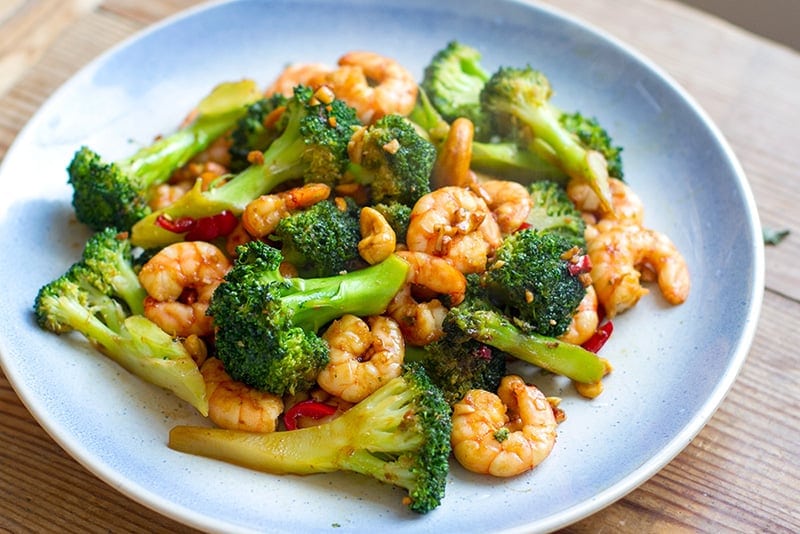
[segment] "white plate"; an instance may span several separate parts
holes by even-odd
[[[205,529],[291,531],[431,531],[550,530],[572,523],[616,500],[653,475],[686,446],[707,421],[731,385],[749,350],[762,297],[763,265],[760,227],[746,178],[725,140],[696,104],[662,71],[621,43],[548,8],[510,1],[414,0],[371,2],[364,0],[302,2],[265,0],[208,5],[156,26],[117,47],[86,67],[51,97],[14,142],[0,172],[0,278],[10,284],[0,302],[0,347],[4,370],[28,409],[59,444],[92,472],[133,499],[182,522]],[[668,307],[654,290],[636,309],[616,319],[614,335],[604,350],[617,369],[605,382],[607,391],[595,401],[582,400],[565,382],[538,380],[547,394],[563,396],[568,419],[560,426],[555,452],[534,472],[509,480],[492,480],[452,468],[443,505],[424,517],[408,513],[399,502],[404,492],[354,475],[271,476],[172,451],[165,444],[172,426],[202,422],[187,405],[126,373],[77,338],[59,337],[37,329],[30,310],[37,290],[77,259],[87,232],[72,216],[65,168],[75,150],[84,142],[111,159],[129,154],[135,146],[173,128],[192,105],[219,81],[252,77],[265,85],[288,61],[333,61],[351,49],[369,49],[395,57],[419,76],[431,55],[453,38],[480,48],[487,68],[530,63],[547,74],[556,90],[556,104],[596,115],[625,149],[626,179],[643,197],[647,210],[646,224],[670,235],[688,260],[694,281],[690,301],[679,307]]]

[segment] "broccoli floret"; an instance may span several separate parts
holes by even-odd
[[[565,128],[560,119],[562,113],[549,101],[552,93],[550,83],[544,74],[531,68],[502,67],[486,83],[481,93],[481,101],[484,111],[491,119],[493,128],[506,138],[517,142],[523,147],[536,153],[541,157],[559,167],[572,178],[586,181],[597,195],[604,210],[612,213],[611,195],[608,179],[608,164],[603,154],[583,144],[577,135]]]
[[[506,237],[482,276],[482,283],[507,315],[519,318],[529,324],[532,330],[542,335],[557,336],[565,332],[578,305],[585,295],[586,290],[581,279],[580,264],[574,261],[580,254],[569,242],[555,234],[544,234],[527,227]]]
[[[233,127],[246,110],[246,106],[259,96],[256,84],[250,80],[234,83],[226,83],[218,86],[197,106],[198,114],[194,121],[187,126],[142,148],[128,158],[113,162],[106,162],[99,154],[85,146],[77,151],[68,167],[69,182],[73,189],[72,203],[77,219],[95,231],[112,226],[122,230],[128,230],[138,221],[150,213],[148,203],[151,187],[166,181],[172,173]]]
[[[309,277],[330,276],[364,266],[359,254],[358,245],[361,238],[359,219],[359,208],[351,198],[341,198],[342,208],[333,200],[325,200],[317,203],[310,207],[291,214],[281,219],[271,237],[279,242],[284,259],[296,268],[300,276]]]
[[[423,514],[435,509],[444,498],[450,451],[450,410],[440,391],[434,386],[420,367],[408,364],[402,375],[391,380],[337,418],[320,425],[289,431],[254,434],[249,432],[178,425],[169,432],[169,447],[182,452],[213,458],[268,473],[306,475],[339,471],[355,472],[407,490],[408,495],[403,501],[412,511]]]
[[[390,226],[394,231],[396,235],[396,239],[398,243],[405,243],[409,224],[412,207],[399,202],[392,202],[388,203],[379,203],[371,206],[382,215]]]
[[[146,292],[139,282],[135,269],[131,243],[126,234],[117,232],[114,228],[109,227],[91,236],[85,245],[81,260],[87,267],[87,275],[92,277],[96,286],[106,294],[115,295],[124,302],[130,314],[137,315],[143,314]]]
[[[532,201],[532,207],[526,220],[529,227],[542,233],[554,233],[560,235],[572,244],[586,250],[585,230],[586,226],[580,212],[568,196],[564,187],[557,183],[549,181],[541,181],[530,184],[528,188]]]
[[[600,382],[605,372],[605,365],[597,355],[578,345],[564,342],[554,337],[546,336],[530,331],[485,300],[471,299],[449,310],[447,317],[473,339],[497,349],[513,357],[559,375],[565,376],[578,382],[589,383]]]
[[[381,314],[404,283],[409,266],[405,261],[394,255],[379,264],[342,275],[318,278],[285,278],[277,271],[283,258],[280,251],[260,241],[254,241],[239,247],[237,259],[223,282],[214,292],[208,310],[217,328],[215,339],[217,353],[231,377],[252,387],[279,395],[307,390],[315,383],[316,375],[328,362],[329,348],[317,333],[322,326],[348,313],[360,316]]]
[[[138,300],[136,288],[127,286],[127,268],[118,264],[117,255],[125,255],[128,244],[111,242],[114,238],[105,232],[88,243],[84,258],[71,266],[66,273],[39,289],[34,305],[34,315],[39,326],[59,335],[74,331],[81,334],[104,354],[129,371],[150,383],[170,390],[180,398],[188,402],[204,415],[208,412],[205,383],[195,363],[180,341],[173,338],[144,316],[130,313],[120,302],[127,299]],[[123,285],[126,297],[114,288]],[[108,244],[109,251],[101,250]]]
[[[369,186],[373,203],[382,203],[397,202],[413,206],[420,197],[430,192],[430,177],[436,157],[436,149],[431,142],[419,135],[412,123],[401,115],[391,114],[383,117],[360,132],[354,139],[353,148],[350,152],[351,163],[348,170],[351,177],[357,182]]]
[[[506,373],[506,361],[507,355],[503,352],[471,338],[467,335],[447,316],[444,323],[445,337],[422,347],[406,345],[404,361],[418,363],[423,366],[434,384],[441,389],[446,400],[451,406],[463,399],[467,392],[472,389],[482,389],[488,391],[496,391],[502,378]]]
[[[285,125],[285,121],[283,112],[288,101],[287,97],[280,93],[276,93],[268,97],[263,98],[249,105],[245,115],[237,123],[231,134],[231,144],[229,151],[231,158],[230,168],[236,172],[240,172],[250,165],[248,155],[253,151],[264,151],[282,132]]]
[[[483,114],[480,101],[480,94],[490,75],[481,64],[481,53],[473,47],[452,40],[441,50],[436,53],[426,68],[420,87],[428,96],[432,104],[446,121],[451,122],[457,118],[462,117],[470,119],[479,132],[483,122]]]
[[[609,133],[599,123],[596,118],[587,117],[579,112],[572,113],[562,113],[559,120],[566,129],[576,135],[583,145],[590,149],[601,153],[605,158],[609,176],[622,180],[624,179],[624,175],[622,159],[622,147],[615,145]]]
[[[151,214],[134,225],[132,232],[133,243],[144,248],[153,248],[182,240],[184,234],[170,230],[158,222],[162,219],[173,220],[185,219],[198,220],[228,211],[239,216],[249,202],[279,185],[294,179],[333,185],[339,181],[348,163],[347,146],[355,128],[359,123],[355,111],[340,100],[320,100],[309,87],[298,86],[286,105],[286,126],[281,134],[262,154],[263,158],[238,174],[227,178],[222,185],[213,186],[206,191],[202,191],[202,183],[198,180],[194,188],[170,206]]]

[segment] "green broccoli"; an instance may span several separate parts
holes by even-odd
[[[552,94],[550,83],[544,74],[531,68],[502,67],[487,81],[481,93],[481,101],[484,111],[491,119],[493,129],[505,138],[517,141],[520,145],[559,167],[571,178],[585,180],[597,195],[604,210],[612,212],[611,194],[608,179],[608,163],[602,153],[588,147],[561,123],[561,112],[549,101]]]
[[[586,226],[580,212],[568,196],[564,187],[557,183],[549,181],[532,182],[528,187],[532,202],[532,207],[527,217],[526,222],[529,227],[542,233],[554,233],[560,235],[572,244],[586,250],[585,230]]]
[[[218,86],[198,105],[196,118],[187,126],[142,148],[128,158],[113,162],[105,162],[99,154],[84,146],[75,153],[68,167],[69,182],[73,189],[72,203],[77,219],[94,230],[101,230],[106,227],[115,227],[121,230],[128,230],[138,221],[150,213],[148,203],[151,187],[164,182],[179,168],[221,136],[231,129],[245,112],[247,105],[259,97],[259,91],[254,82],[248,80],[235,83],[225,83]]]
[[[535,152],[524,147],[520,147],[516,142],[508,141],[498,141],[486,142],[472,141],[471,166],[476,171],[500,178],[526,183],[543,180],[554,181],[560,183],[566,183],[569,179],[562,169],[544,159]]]
[[[472,143],[470,167],[476,171],[501,178],[519,181],[524,183],[544,179],[566,183],[569,178],[561,169],[532,151],[520,146],[514,141],[506,141],[495,139],[480,141],[474,139]],[[420,89],[416,105],[408,117],[423,134],[428,137],[435,146],[440,146],[448,136],[450,126],[433,106],[424,90]]]
[[[449,408],[440,391],[432,383],[420,367],[408,364],[402,375],[390,381],[337,418],[320,425],[289,431],[255,434],[248,432],[178,425],[169,432],[169,447],[182,452],[213,458],[268,473],[305,475],[338,471],[355,472],[407,490],[408,495],[404,502],[412,511],[423,514],[437,508],[444,497],[449,466],[451,421]]]
[[[286,126],[281,134],[263,153],[263,162],[255,163],[243,171],[227,179],[223,184],[203,191],[199,180],[192,190],[171,205],[155,212],[135,224],[132,230],[132,243],[143,248],[154,248],[182,240],[184,233],[173,231],[170,225],[159,221],[201,220],[227,211],[239,216],[250,201],[284,183],[296,179],[333,185],[340,179],[348,163],[347,146],[355,127],[359,124],[355,111],[341,100],[335,99],[327,103],[320,101],[308,87],[298,86],[286,105]]]
[[[141,306],[139,294],[128,274],[129,268],[118,261],[125,258],[130,245],[123,237],[114,238],[109,230],[90,238],[81,260],[72,265],[64,274],[41,288],[35,298],[34,313],[38,326],[60,335],[73,331],[81,334],[104,354],[133,374],[152,384],[168,389],[182,399],[188,402],[204,415],[208,412],[205,383],[195,363],[180,341],[173,338],[144,316],[132,313],[122,305],[123,300],[130,309]]]
[[[519,318],[529,324],[532,330],[542,335],[557,336],[565,332],[578,305],[585,295],[586,290],[580,275],[580,263],[572,260],[580,255],[566,240],[555,234],[544,234],[527,227],[507,236],[488,264],[486,272],[481,276],[481,282],[493,299],[507,315]]]
[[[385,218],[387,222],[394,231],[396,235],[396,239],[397,243],[405,243],[409,224],[412,207],[399,202],[392,202],[388,203],[379,203],[371,206]]]
[[[470,389],[481,389],[489,391],[496,391],[506,373],[506,354],[474,339],[465,334],[448,315],[444,322],[445,337],[422,347],[406,345],[404,362],[416,362],[423,366],[434,384],[441,389],[448,404],[453,405],[462,399]]]
[[[133,262],[132,246],[126,234],[117,232],[114,228],[108,227],[90,237],[85,244],[82,256],[82,261],[87,268],[86,273],[87,279],[91,279],[100,290],[109,295],[115,295],[123,301],[131,315],[143,315],[146,292],[140,283]]]
[[[603,361],[594,353],[580,346],[565,342],[553,337],[543,335],[527,330],[525,326],[515,321],[494,306],[483,302],[473,300],[462,303],[448,311],[448,318],[468,335],[475,340],[495,348],[515,358],[556,374],[567,377],[578,382],[593,383],[601,380],[606,370]]]
[[[624,176],[622,157],[622,147],[615,145],[609,133],[599,123],[596,118],[587,117],[579,112],[572,113],[562,113],[559,118],[562,125],[569,131],[578,137],[581,143],[589,149],[599,152],[603,155],[606,161],[609,176],[622,180]]]
[[[285,116],[283,112],[288,101],[287,97],[280,93],[276,93],[270,96],[260,99],[248,106],[245,116],[241,117],[230,134],[231,142],[229,152],[231,159],[230,168],[236,172],[240,172],[249,166],[248,155],[253,151],[264,151],[282,132],[285,125]]]
[[[283,258],[280,251],[260,241],[254,241],[239,247],[237,259],[223,282],[214,292],[208,310],[217,328],[215,339],[217,353],[231,377],[252,387],[279,395],[307,390],[315,383],[316,375],[328,362],[329,348],[317,333],[323,325],[346,314],[365,316],[380,314],[403,285],[410,265],[395,255],[376,265],[342,275],[319,278],[285,278],[277,271]]]
[[[426,67],[420,87],[427,95],[435,108],[447,122],[451,122],[457,118],[464,117],[471,120],[479,133],[483,122],[483,114],[480,101],[480,93],[490,76],[481,64],[481,53],[473,47],[456,41],[452,41],[436,53]]]
[[[317,277],[330,276],[364,266],[359,253],[358,246],[361,236],[359,217],[359,208],[351,198],[343,198],[344,209],[340,208],[335,200],[325,200],[317,203],[310,207],[293,213],[281,219],[270,238],[279,242],[284,259],[296,268],[301,277]]]
[[[411,122],[401,115],[391,114],[381,118],[363,130],[363,136],[354,138],[354,144],[357,148],[350,153],[351,162],[348,169],[348,174],[355,182],[369,186],[372,203],[382,203],[397,202],[413,206],[420,197],[430,192],[430,177],[436,157],[436,149],[431,142],[419,135]]]

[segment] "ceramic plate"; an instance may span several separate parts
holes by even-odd
[[[745,176],[725,140],[689,96],[657,67],[622,43],[549,8],[519,2],[470,0],[296,1],[269,0],[211,4],[166,21],[111,50],[81,71],[50,98],[19,136],[5,158],[0,179],[0,279],[13,283],[0,301],[0,334],[3,368],[25,405],[60,445],[96,475],[135,500],[177,520],[203,529],[288,531],[480,532],[507,530],[546,531],[575,522],[619,498],[656,473],[688,444],[716,409],[732,383],[750,347],[762,296],[763,268],[760,227]],[[625,149],[626,178],[646,203],[646,225],[669,234],[686,257],[694,281],[690,300],[678,308],[666,305],[655,288],[636,308],[615,320],[615,332],[603,353],[616,366],[603,395],[592,402],[579,397],[567,382],[531,375],[547,394],[561,396],[568,418],[561,426],[553,454],[533,472],[506,481],[474,476],[453,465],[443,505],[423,517],[406,512],[400,502],[404,492],[354,475],[272,476],[169,450],[165,444],[171,426],[203,423],[186,404],[132,376],[91,349],[80,338],[58,337],[36,328],[30,310],[38,288],[63,272],[78,256],[88,232],[73,219],[65,167],[80,144],[88,144],[111,160],[131,153],[138,145],[174,128],[188,110],[217,82],[252,77],[264,86],[290,61],[334,62],[345,51],[364,48],[395,57],[419,77],[432,54],[454,38],[480,49],[486,69],[529,63],[547,74],[556,91],[555,104],[596,115]]]

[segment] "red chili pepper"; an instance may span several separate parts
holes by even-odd
[[[229,235],[237,227],[238,219],[231,211],[225,210],[220,213],[215,215],[196,219],[189,217],[181,217],[173,220],[161,215],[156,220],[157,225],[173,233],[186,233],[184,238],[188,241],[210,241],[218,237]]]
[[[297,419],[300,417],[309,417],[317,420],[332,415],[337,411],[336,407],[327,404],[312,400],[306,400],[293,405],[284,415],[284,423],[287,430],[295,430],[297,427]]]
[[[220,213],[215,215],[197,219],[196,224],[187,234],[184,238],[188,241],[200,240],[201,241],[210,241],[218,237],[225,236],[231,233],[235,228],[238,222],[235,216],[232,212],[225,210]]]
[[[591,272],[592,268],[591,261],[588,255],[585,254],[578,257],[576,261],[572,262],[571,260],[567,268],[571,276],[576,276],[583,273],[587,273]]]
[[[598,327],[596,331],[589,340],[586,341],[582,346],[583,348],[592,352],[597,353],[604,345],[610,337],[613,331],[613,324],[611,321],[607,321]]]
[[[175,219],[171,219],[162,214],[157,217],[156,224],[168,231],[175,233],[184,233],[190,231],[196,224],[196,219],[189,217],[182,217]]]

